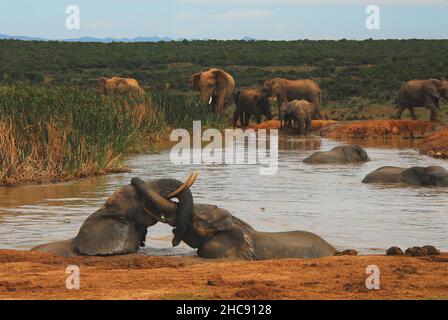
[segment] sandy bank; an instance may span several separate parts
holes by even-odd
[[[448,129],[444,129],[426,138],[420,143],[419,148],[421,153],[437,158],[448,159]]]
[[[208,261],[193,257],[151,257],[140,255],[101,258],[97,257],[83,257],[67,259],[47,254],[34,252],[0,250],[0,299],[7,299],[448,299],[448,254],[435,257],[428,257],[346,256],[299,260],[295,259],[254,262]],[[365,280],[368,276],[364,271],[368,265],[377,265],[381,272],[381,290],[370,291],[365,288]],[[81,290],[67,290],[65,286],[66,276],[65,269],[70,263],[80,267]]]

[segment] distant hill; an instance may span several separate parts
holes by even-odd
[[[163,42],[180,41],[189,40],[184,38],[179,38],[175,39],[168,37],[160,37],[156,36],[152,37],[146,37],[124,38],[117,38],[109,37],[105,38],[85,37],[76,38],[58,39],[49,39],[37,37],[19,36],[15,36],[0,34],[0,40],[10,39],[26,41],[51,41],[74,42],[95,42],[104,43],[121,42],[125,43],[136,42]],[[255,41],[255,39],[251,37],[245,37],[240,40],[247,41]],[[208,40],[207,38],[202,40]]]

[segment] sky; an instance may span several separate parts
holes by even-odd
[[[131,38],[141,36],[167,36],[172,38],[205,39],[240,39],[246,36],[258,39],[277,40],[312,39],[383,39],[388,38],[401,39],[405,38],[448,39],[448,0],[260,0],[39,0],[0,0],[0,34],[40,37],[51,39],[77,38],[84,36],[98,37]],[[77,5],[80,11],[80,29],[71,30],[66,27],[66,8],[70,5]],[[369,30],[366,26],[366,21],[370,15],[365,12],[368,5],[376,5],[379,9],[379,29]]]

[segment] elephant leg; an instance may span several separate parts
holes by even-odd
[[[415,111],[413,107],[409,107],[408,109],[411,115],[411,117],[413,120],[417,120],[417,117]]]
[[[309,135],[311,131],[312,127],[312,117],[311,117],[307,120],[305,130],[305,135]]]
[[[256,118],[257,124],[260,124],[261,122],[261,114],[256,114]]]
[[[251,113],[247,112],[245,118],[245,127],[248,127],[250,123]]]
[[[427,99],[426,106],[431,112],[430,121],[436,121],[438,120],[439,112],[440,114],[439,110],[436,105],[432,99]]]
[[[398,108],[398,110],[395,117],[397,119],[401,119],[402,115],[402,114],[406,108],[405,106],[401,106],[401,104]]]

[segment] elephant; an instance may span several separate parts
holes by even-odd
[[[399,95],[397,106],[398,110],[396,116],[397,119],[401,119],[402,114],[405,109],[408,109],[413,120],[417,120],[417,117],[413,108],[426,107],[431,111],[430,121],[437,121],[440,112],[439,109],[439,103],[441,96],[448,100],[448,80],[442,79],[441,80],[435,79],[430,79],[428,80],[413,80],[408,82],[402,86]]]
[[[240,123],[241,127],[246,127],[249,125],[251,116],[254,115],[258,124],[260,124],[263,116],[265,116],[268,120],[272,120],[272,116],[270,108],[269,100],[267,98],[263,99],[260,99],[261,93],[260,89],[252,88],[254,89],[248,89],[242,90],[237,92],[235,96],[235,101],[236,109],[234,113],[233,120],[233,124],[236,128],[238,118],[240,119]]]
[[[185,230],[182,241],[192,248],[197,249],[197,255],[202,258],[211,259],[226,258],[248,260],[262,260],[288,258],[315,258],[334,255],[336,251],[333,246],[315,234],[303,231],[279,232],[273,233],[256,231],[249,224],[234,216],[228,211],[214,205],[194,203],[189,219],[174,219],[174,223],[166,222],[171,226]],[[131,182],[141,195],[145,195],[149,205],[155,197],[149,195],[150,186],[146,185],[144,181],[134,177]],[[166,198],[164,207],[176,207],[179,205]]]
[[[382,167],[367,175],[362,182],[369,184],[406,184],[416,186],[448,187],[448,171],[439,166],[421,167],[412,167],[408,169],[399,167],[385,166],[387,167]]]
[[[283,105],[280,110],[281,129],[285,129],[285,126],[293,127],[294,122],[299,130],[298,131],[300,135],[307,135],[311,132],[312,126],[312,120],[314,109],[313,104],[305,100],[295,100]]]
[[[346,145],[336,147],[329,151],[321,152],[317,152],[306,158],[303,162],[309,164],[340,164],[357,163],[371,161],[367,154],[365,150],[361,147],[357,145]]]
[[[291,80],[280,78],[274,78],[274,79],[265,81],[262,91],[261,99],[272,97],[277,97],[278,109],[280,115],[281,106],[289,101],[296,100],[301,100],[303,99],[314,104],[315,109],[313,115],[313,120],[318,119],[324,119],[320,111],[321,101],[322,103],[321,94],[321,90],[318,84],[313,80],[309,79],[295,80]]]
[[[200,92],[202,100],[210,105],[211,105],[212,112],[216,112],[216,108],[220,115],[224,114],[224,109],[232,104],[235,90],[235,80],[230,74],[220,69],[213,68],[209,70],[200,72],[193,75],[191,80],[193,89]]]
[[[75,238],[67,240],[41,245],[30,250],[35,251],[51,253],[67,257],[76,256],[98,256],[119,255],[135,253],[144,246],[148,227],[158,223],[163,213],[167,219],[176,219],[179,225],[185,226],[185,221],[189,221],[193,204],[193,200],[190,188],[196,178],[193,174],[183,185],[179,180],[169,179],[147,181],[144,198],[134,186],[128,185],[121,188],[108,198],[104,205],[85,220]],[[186,230],[180,227],[174,230],[173,246],[177,246],[183,237]],[[178,198],[178,202],[175,206],[166,199]],[[152,200],[147,201],[148,197]]]
[[[145,93],[143,89],[140,86],[137,80],[130,78],[124,78],[116,77],[108,78],[102,77],[98,79],[98,84],[100,92],[104,94],[135,94],[144,95]]]

